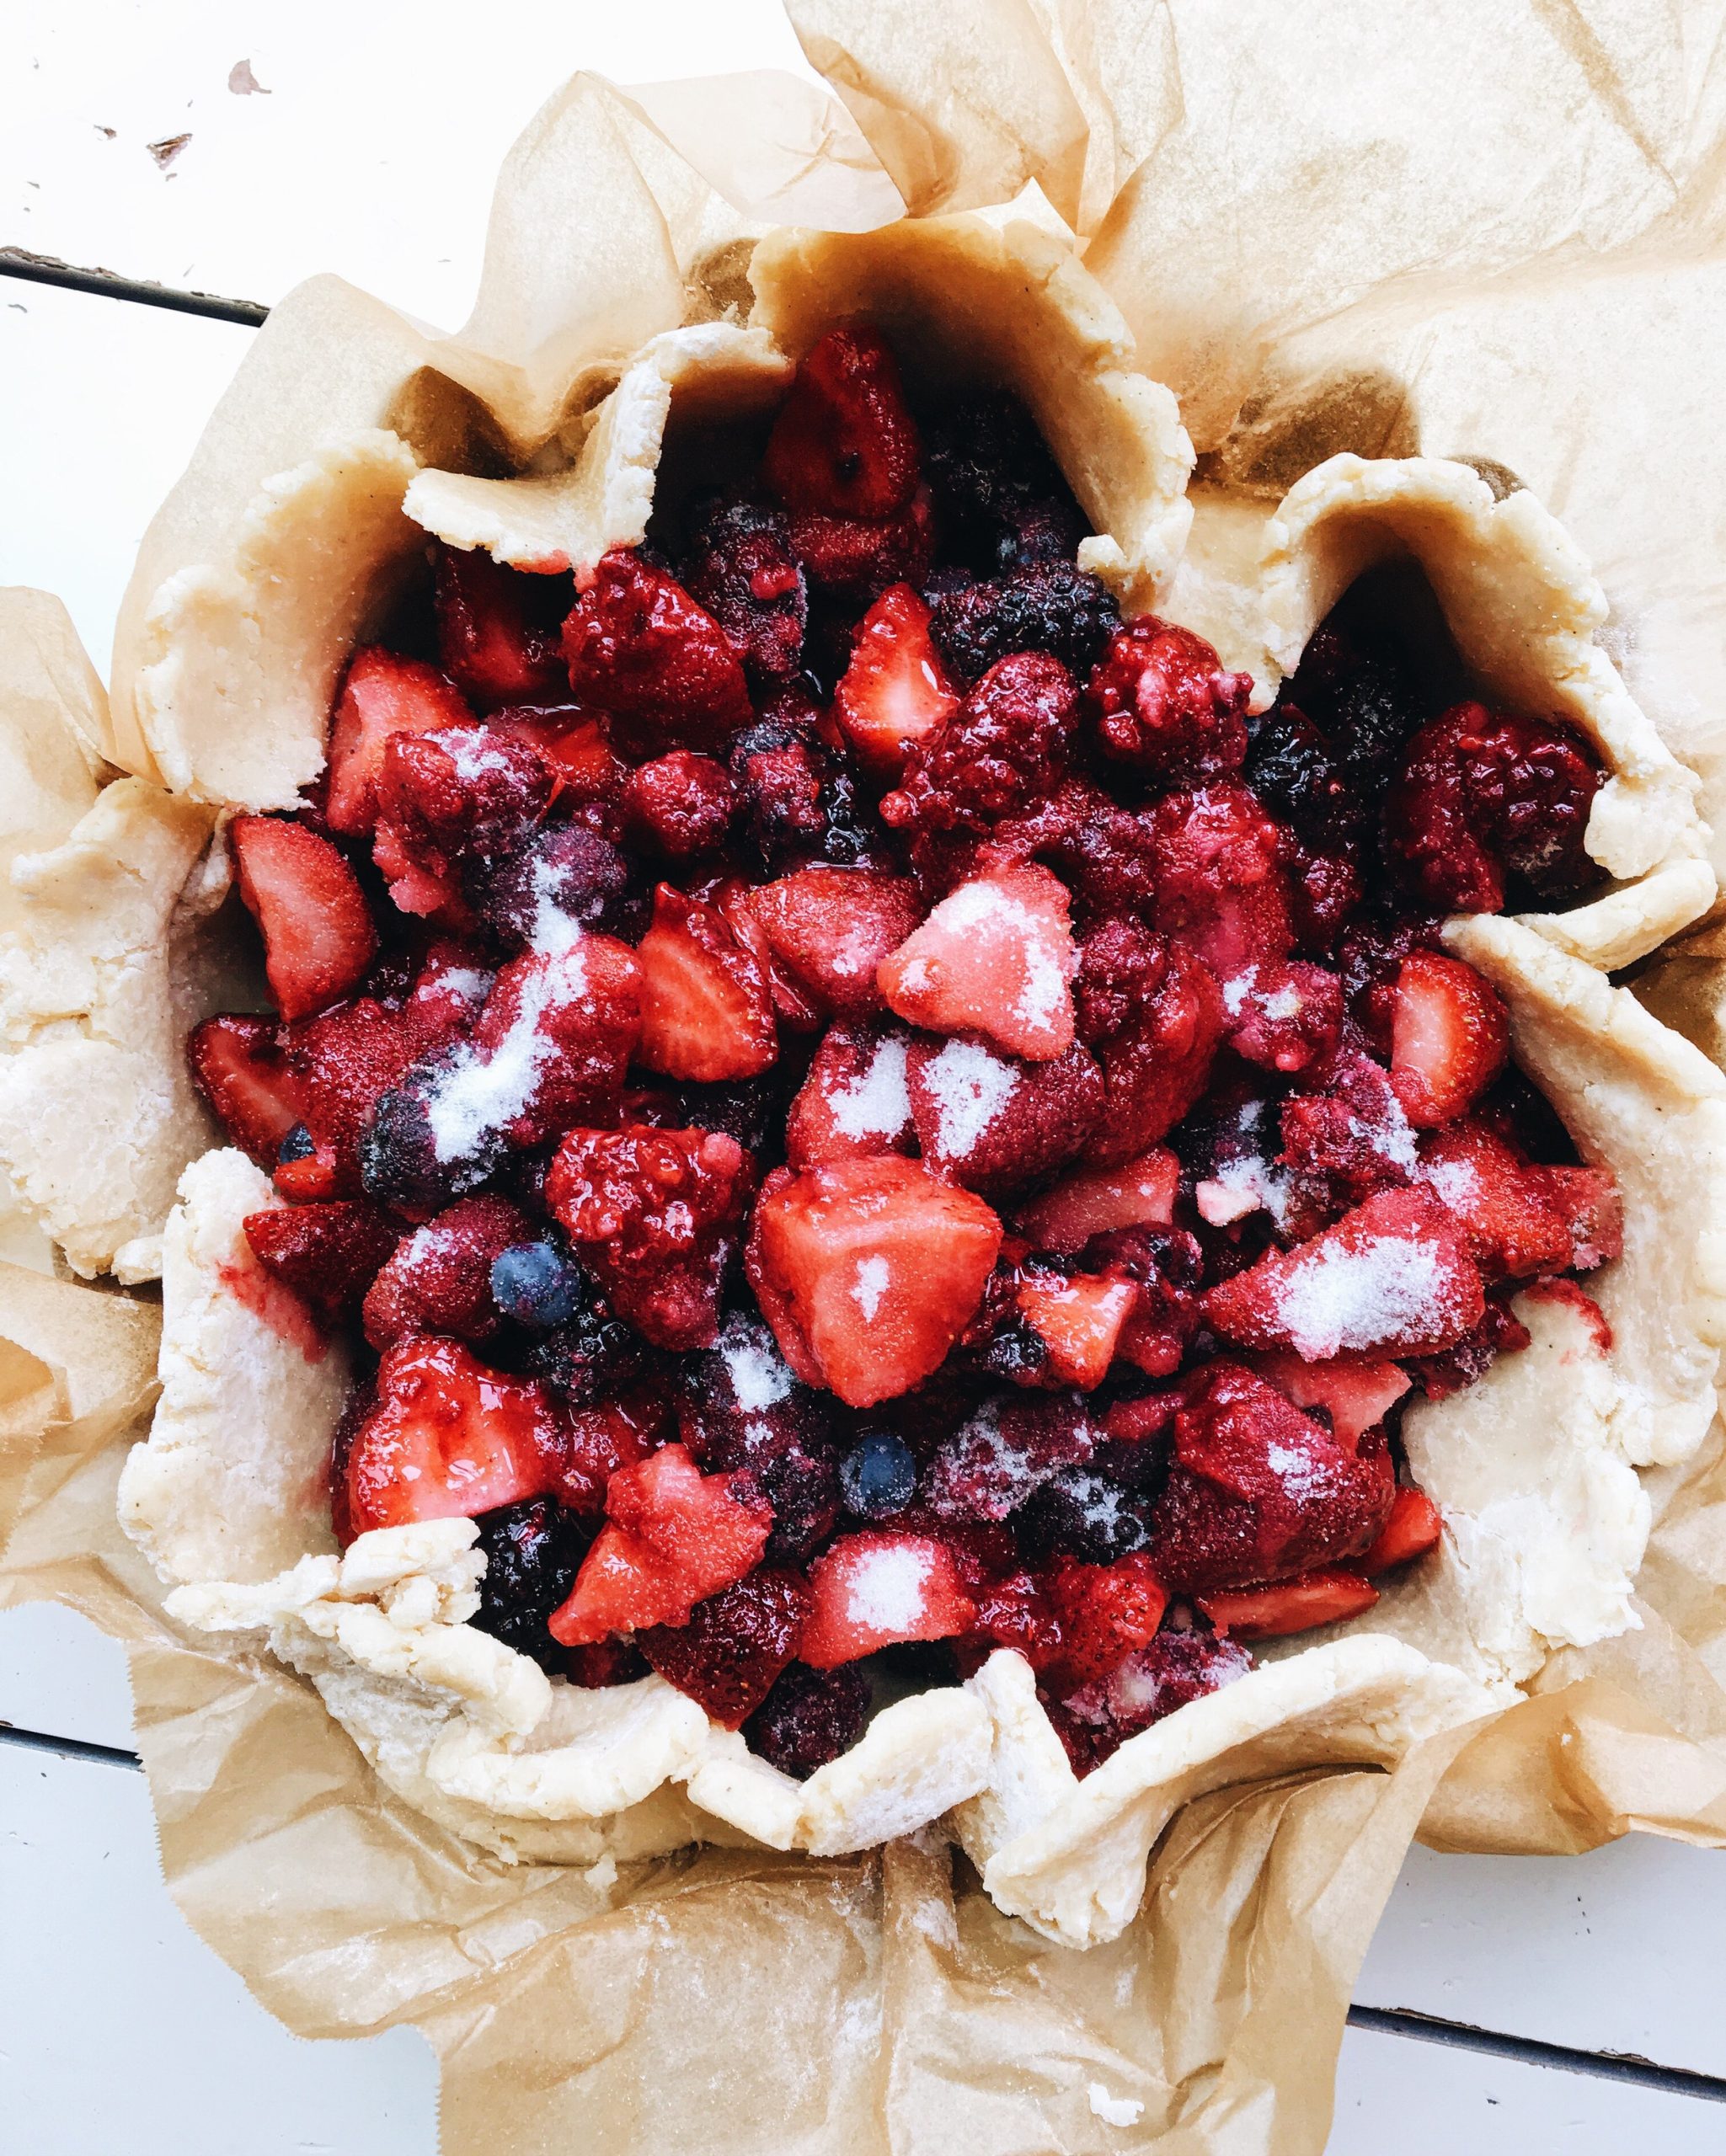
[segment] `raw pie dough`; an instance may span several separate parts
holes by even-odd
[[[334,440],[309,436],[205,549],[131,598],[118,694],[175,798],[130,779],[107,788],[59,851],[14,868],[22,919],[0,942],[0,1016],[15,1047],[0,1071],[0,1153],[74,1265],[96,1269],[165,1213],[162,1404],[120,1484],[124,1522],[174,1588],[169,1613],[198,1630],[257,1636],[308,1678],[390,1787],[453,1831],[508,1857],[590,1863],[731,1839],[833,1854],[947,1818],[997,1903],[1053,1939],[1082,1945],[1115,1936],[1137,1909],[1149,1849],[1178,1805],[1225,1782],[1335,1762],[1391,1762],[1413,1740],[1512,1701],[1553,1647],[1588,1645],[1638,1623],[1631,1597],[1649,1520],[1638,1467],[1688,1459],[1707,1428],[1726,1324],[1726,1077],[1606,977],[1705,911],[1715,895],[1693,790],[1594,639],[1606,603],[1572,542],[1526,493],[1502,499],[1462,464],[1333,457],[1273,509],[1204,497],[1189,553],[1190,449],[1169,392],[1140,373],[1120,316],[1057,236],[1008,215],[972,213],[847,236],[776,232],[756,247],[751,323],[702,322],[652,338],[596,408],[577,414],[517,478],[438,464],[387,424],[426,349],[403,328],[399,379],[382,367],[374,424]],[[1534,1342],[1465,1394],[1408,1411],[1409,1454],[1447,1520],[1441,1549],[1386,1593],[1370,1622],[1274,1645],[1252,1674],[1158,1722],[1077,1782],[1018,1655],[998,1651],[970,1683],[889,1706],[852,1751],[799,1785],[656,1676],[606,1692],[574,1689],[469,1625],[483,1563],[469,1521],[375,1532],[335,1552],[320,1476],[345,1374],[338,1348],[308,1358],[259,1316],[239,1222],[270,1186],[231,1150],[195,1158],[168,1004],[167,924],[219,806],[285,808],[318,767],[329,702],[345,653],[430,533],[519,564],[580,563],[644,536],[667,424],[763,408],[829,322],[871,313],[915,364],[1003,380],[1029,403],[1098,533],[1080,554],[1133,611],[1162,607],[1254,672],[1262,704],[1353,577],[1392,553],[1420,562],[1483,689],[1515,706],[1561,713],[1591,737],[1608,770],[1587,838],[1615,887],[1566,913],[1452,922],[1450,940],[1505,996],[1518,1057],[1560,1108],[1584,1157],[1615,1171],[1627,1201],[1625,1256],[1592,1283],[1615,1334],[1608,1353],[1562,1293],[1518,1299]],[[100,1050],[127,1064],[126,1182],[79,1172],[55,1113],[66,1059]],[[76,880],[83,919],[73,941],[65,916]]]

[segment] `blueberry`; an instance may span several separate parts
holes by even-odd
[[[490,1275],[492,1294],[500,1311],[507,1317],[538,1331],[562,1325],[573,1315],[580,1299],[579,1281],[570,1265],[551,1243],[542,1242],[514,1244],[493,1261]]]
[[[307,1125],[302,1122],[295,1123],[282,1139],[278,1154],[278,1165],[284,1165],[310,1156],[316,1152],[316,1144]]]
[[[858,1517],[884,1518],[902,1509],[913,1495],[916,1472],[913,1455],[900,1438],[884,1432],[864,1435],[843,1458],[840,1468],[841,1487],[847,1509]]]

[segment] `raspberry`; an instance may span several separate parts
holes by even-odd
[[[1189,632],[1147,616],[1116,632],[1089,678],[1085,696],[1104,755],[1155,778],[1192,781],[1222,776],[1238,771],[1247,755],[1248,739],[1244,713],[1252,687],[1251,675],[1225,670],[1213,646]]]
[[[484,920],[508,949],[556,940],[569,921],[591,930],[634,938],[645,925],[646,903],[632,890],[629,868],[619,850],[607,840],[574,823],[542,826],[520,851],[488,868],[473,888],[475,903]]]
[[[762,503],[717,497],[701,506],[694,515],[692,545],[682,565],[684,587],[717,621],[757,686],[791,679],[799,669],[807,612],[805,581],[790,548],[788,525],[783,512]]]
[[[487,1569],[480,1584],[480,1607],[471,1621],[478,1628],[556,1673],[563,1668],[564,1651],[552,1640],[546,1621],[569,1595],[590,1538],[579,1518],[548,1497],[538,1497],[491,1512],[478,1518],[478,1546],[487,1557]]]
[[[1293,939],[1281,866],[1282,835],[1249,789],[1226,778],[1197,791],[1168,794],[1153,806],[1148,818],[1154,836],[1155,926],[1191,946],[1221,981],[1227,981],[1250,967],[1285,958]]]
[[[1414,1134],[1387,1070],[1356,1049],[1339,1057],[1320,1092],[1291,1097],[1282,1107],[1281,1126],[1285,1161],[1312,1203],[1330,1214],[1344,1209],[1380,1191],[1405,1186],[1413,1180],[1418,1163]]]
[[[673,859],[681,860],[722,846],[738,808],[737,790],[724,766],[711,758],[687,750],[676,750],[634,769],[624,792],[625,812],[635,837]]]
[[[1178,1371],[1201,1321],[1196,1291],[1203,1276],[1202,1252],[1195,1238],[1184,1230],[1137,1228],[1118,1230],[1093,1239],[1083,1257],[1087,1268],[1103,1267],[1132,1280],[1138,1290],[1134,1306],[1119,1337],[1116,1351],[1119,1358],[1152,1377],[1168,1377]]]
[[[1225,1026],[1222,995],[1207,967],[1181,944],[1127,921],[1109,921],[1093,931],[1082,945],[1075,992],[1077,1029],[1103,1068],[1103,1106],[1085,1155],[1096,1166],[1117,1166],[1144,1151],[1184,1118],[1204,1091]]]
[[[820,743],[810,723],[770,718],[738,734],[730,747],[729,770],[751,836],[770,870],[815,861],[848,866],[867,861],[879,845],[869,832],[850,772]]]
[[[927,488],[920,487],[906,509],[879,520],[850,518],[817,512],[793,513],[788,528],[792,550],[810,583],[840,606],[860,612],[896,583],[922,585],[932,559],[934,542],[932,506]]]
[[[562,1141],[547,1181],[547,1203],[623,1315],[657,1347],[681,1351],[709,1344],[714,1336],[723,1277],[734,1253],[754,1174],[751,1159],[733,1139],[698,1130],[663,1131],[638,1126],[615,1132],[575,1130]]]
[[[617,548],[601,558],[564,626],[562,642],[576,699],[604,712],[618,752],[633,757],[649,757],[676,747],[714,748],[751,717],[743,668],[722,627],[675,580],[632,550]]]
[[[743,1726],[745,1742],[751,1751],[795,1780],[803,1780],[850,1748],[862,1733],[868,1715],[871,1690],[865,1673],[853,1664],[820,1673],[794,1661],[783,1670],[763,1703]]]
[[[490,1285],[494,1262],[510,1246],[531,1237],[532,1225],[517,1207],[502,1197],[488,1193],[461,1200],[401,1241],[364,1299],[363,1321],[366,1340],[380,1351],[414,1332],[437,1332],[478,1342],[497,1331],[501,1316]]]
[[[1002,659],[990,669],[954,713],[924,741],[913,743],[907,752],[904,784],[881,801],[881,815],[890,826],[911,832],[984,831],[1003,819],[1022,814],[1048,797],[1065,776],[1077,727],[1077,702],[1071,675],[1058,660],[1039,653],[1021,653]]]
[[[422,914],[436,910],[422,879],[440,884],[471,864],[483,880],[487,864],[519,848],[551,801],[553,777],[543,760],[526,743],[478,726],[422,734],[398,733],[387,743],[379,771],[374,860],[391,883],[392,896],[404,910]]]
[[[1508,870],[1545,898],[1566,894],[1599,882],[1604,873],[1586,852],[1584,841],[1591,806],[1600,783],[1600,768],[1580,741],[1562,727],[1515,715],[1488,716],[1479,706],[1471,706],[1471,722],[1459,744],[1465,794],[1475,828]]]
[[[1071,558],[1088,526],[1024,404],[1004,390],[967,392],[929,416],[924,429],[926,469],[941,513],[945,544],[982,574],[1021,563]]]
[[[1054,658],[1081,678],[1096,664],[1120,618],[1117,601],[1101,581],[1066,559],[1030,562],[1000,578],[970,584],[935,600],[929,628],[937,648],[953,672],[965,683],[975,682],[1001,659],[1014,654],[1040,653]]]
[[[1422,906],[1441,912],[1498,913],[1504,905],[1503,872],[1478,836],[1471,812],[1462,755],[1464,739],[1477,725],[1488,723],[1483,706],[1463,704],[1420,729],[1408,744],[1406,759],[1388,797],[1384,817],[1387,856],[1400,881]]]
[[[938,1518],[999,1522],[1015,1512],[1054,1474],[1088,1460],[1100,1435],[1081,1394],[1069,1392],[1042,1397],[1001,1396],[984,1401],[968,1420],[938,1445],[922,1477],[922,1502]]]
[[[1205,1629],[1176,1630],[1171,1625],[1160,1631],[1148,1645],[1125,1657],[1109,1675],[1084,1686],[1054,1705],[1051,1716],[1077,1773],[1082,1777],[1110,1756],[1123,1742],[1185,1705],[1248,1673],[1254,1666],[1249,1652],[1237,1642]]]
[[[1337,1049],[1343,1022],[1343,989],[1338,976],[1318,965],[1296,961],[1251,967],[1222,985],[1222,999],[1228,1020],[1230,1048],[1244,1059],[1292,1077],[1327,1065]]]
[[[1070,884],[1080,918],[1087,921],[1148,913],[1155,896],[1157,834],[1147,814],[1123,808],[1087,780],[1071,779],[1022,815],[997,825],[988,850],[991,855],[1046,861]],[[951,867],[938,845],[922,834],[912,850],[920,873],[950,876]]]
[[[1073,1157],[1098,1121],[1103,1104],[1103,1081],[1093,1058],[1077,1043],[1052,1060],[1031,1065],[997,1051],[975,1036],[957,1035],[941,1043],[914,1040],[906,1056],[906,1081],[911,1117],[924,1161],[933,1173],[985,1194],[1004,1192],[1034,1181]]]
[[[764,1701],[791,1659],[809,1597],[805,1582],[794,1573],[763,1569],[696,1605],[687,1625],[652,1626],[634,1635],[636,1645],[653,1668],[678,1689],[696,1700],[712,1719],[728,1729],[737,1729]]]

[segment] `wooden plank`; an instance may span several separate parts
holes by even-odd
[[[0,277],[0,443],[3,443],[7,510],[0,522],[0,584],[28,584],[56,591],[65,600],[99,670],[108,670],[115,613],[144,528],[186,462],[213,404],[243,355],[253,332],[244,327]]]
[[[1398,2009],[1584,2050],[1638,2055],[1658,2063],[1726,2078],[1726,2035],[1718,2015],[1718,1978],[1697,1966],[1702,1943],[1726,1933],[1726,1859],[1718,1852],[1634,1834],[1586,1856],[1568,1859],[1461,1857],[1413,1849],[1365,1961],[1355,1996],[1362,2004]]]
[[[1339,2069],[1336,2105],[1327,2156],[1622,2156],[1634,2147],[1659,2150],[1661,2156],[1717,2156],[1726,2142],[1726,2106],[1697,2098],[1387,2034],[1350,2029],[1346,2034]]]
[[[8,2149],[59,2156],[125,2147],[130,2156],[275,2156],[310,2148],[334,2156],[435,2156],[436,2073],[430,2051],[411,2029],[357,2041],[302,2043],[275,2022],[182,1921],[159,1876],[147,1788],[137,1771],[0,1742],[0,2139]]]
[[[7,205],[5,240],[61,259],[178,286],[268,302],[313,271],[333,270],[431,321],[452,327],[466,315],[475,286],[492,181],[505,152],[540,104],[569,76],[585,66],[623,83],[781,67],[814,80],[777,0],[653,0],[626,8],[526,0],[488,19],[484,34],[443,10],[417,15],[316,0],[289,10],[227,0],[183,0],[172,10],[105,6],[94,35],[90,9],[42,0],[12,0],[0,90],[0,202]],[[229,83],[243,64],[262,89],[245,94]],[[177,155],[149,149],[185,136]]]

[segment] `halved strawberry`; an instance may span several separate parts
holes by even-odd
[[[1282,1636],[1359,1616],[1376,1605],[1379,1591],[1355,1572],[1324,1567],[1274,1585],[1197,1596],[1197,1604],[1220,1632],[1239,1641]]]
[[[1410,1390],[1411,1379],[1392,1362],[1364,1358],[1309,1363],[1295,1355],[1269,1353],[1254,1358],[1258,1373],[1301,1408],[1321,1407],[1328,1412],[1334,1436],[1348,1450],[1354,1450],[1362,1433],[1381,1422],[1390,1408]]]
[[[275,1169],[284,1139],[303,1118],[300,1083],[284,1057],[275,1021],[260,1017],[233,1015],[211,1017],[195,1027],[188,1042],[188,1054],[195,1081],[228,1137],[262,1168]]]
[[[911,1022],[945,1034],[976,1030],[1028,1061],[1048,1060],[1064,1054],[1074,1039],[1072,983],[1079,964],[1071,931],[1069,894],[1055,877],[1038,865],[1002,866],[960,885],[879,966],[878,982],[889,1006]]]
[[[722,1727],[736,1730],[763,1701],[793,1657],[810,1598],[806,1582],[794,1572],[759,1570],[697,1605],[686,1625],[660,1625],[636,1634],[636,1643],[655,1672],[693,1700]]]
[[[976,1613],[945,1544],[932,1537],[882,1530],[842,1535],[815,1561],[810,1576],[810,1602],[798,1646],[799,1659],[818,1669],[831,1669],[897,1642],[950,1637],[970,1629]]]
[[[1137,1225],[1171,1226],[1181,1170],[1176,1155],[1168,1148],[1158,1145],[1117,1168],[1084,1170],[1067,1176],[1048,1192],[1017,1210],[1014,1224],[1034,1248],[1066,1256],[1077,1252],[1095,1235]]]
[[[836,689],[832,717],[863,767],[879,779],[895,780],[900,776],[906,747],[931,735],[959,706],[961,698],[950,684],[929,635],[930,610],[909,584],[892,585],[870,608],[856,633],[849,664]]]
[[[270,1207],[246,1216],[242,1228],[258,1262],[278,1280],[297,1294],[322,1322],[331,1326],[356,1306],[394,1247],[398,1230],[377,1209],[361,1201]]]
[[[774,955],[819,1006],[839,1017],[862,1017],[882,1007],[877,974],[884,959],[909,937],[921,917],[922,908],[910,881],[868,870],[811,867],[754,889],[749,904]]]
[[[1504,1066],[1509,1049],[1508,1021],[1503,1003],[1493,988],[1472,966],[1430,951],[1414,951],[1403,960],[1393,990],[1392,1079],[1408,1118],[1419,1129],[1443,1123],[1467,1112]]]
[[[822,1010],[775,955],[753,904],[761,887],[749,885],[734,876],[703,887],[702,898],[722,914],[735,938],[762,969],[778,1021],[794,1032],[818,1032],[825,1022]]]
[[[229,831],[242,898],[257,921],[265,942],[266,975],[281,1015],[289,1021],[310,1016],[348,994],[364,975],[377,950],[377,937],[366,903],[352,869],[334,844],[306,827],[273,815],[236,817]]]
[[[1059,1647],[1034,1662],[1050,1692],[1058,1697],[1108,1676],[1129,1654],[1148,1645],[1157,1632],[1168,1598],[1146,1555],[1135,1552],[1109,1565],[1062,1564],[1044,1577],[1040,1585],[1055,1620]]]
[[[641,972],[642,1028],[637,1058],[645,1068],[674,1077],[709,1082],[752,1076],[771,1066],[778,1054],[774,1009],[768,985],[758,963],[740,945],[718,910],[661,883],[655,891],[653,923],[636,949]]]
[[[1531,1169],[1503,1139],[1481,1122],[1467,1121],[1428,1134],[1419,1144],[1421,1179],[1461,1225],[1477,1262],[1488,1278],[1522,1278],[1564,1268],[1571,1262],[1571,1235],[1545,1178],[1552,1171]]]
[[[479,1363],[466,1348],[452,1341],[423,1335],[402,1342],[384,1355],[377,1376],[377,1404],[361,1425],[349,1455],[345,1476],[350,1518],[355,1534],[428,1519],[477,1515],[546,1492],[553,1487],[562,1441],[558,1419],[540,1384],[505,1376]]]
[[[788,1364],[806,1382],[827,1385],[851,1406],[866,1406],[903,1393],[934,1371],[979,1306],[1001,1243],[1001,1225],[992,1210],[970,1193],[939,1182],[911,1161],[886,1155],[769,1178],[756,1208],[748,1253],[750,1278]]]
[[[1453,1344],[1480,1321],[1485,1307],[1480,1277],[1453,1217],[1427,1190],[1413,1189],[1383,1192],[1347,1214],[1337,1225],[1287,1252],[1271,1251],[1245,1271],[1210,1289],[1202,1299],[1205,1321],[1226,1338],[1260,1348],[1288,1348],[1308,1362],[1323,1362],[1344,1353],[1397,1356],[1435,1353]]]
[[[1045,1345],[1049,1370],[1063,1382],[1089,1390],[1102,1382],[1114,1359],[1120,1335],[1138,1297],[1135,1283],[1120,1277],[1029,1275],[1020,1283],[1016,1298],[1019,1311]]]
[[[1424,1492],[1411,1486],[1400,1486],[1388,1521],[1371,1546],[1355,1563],[1362,1573],[1371,1577],[1409,1561],[1435,1547],[1442,1536],[1442,1514]]]
[[[346,835],[369,835],[376,818],[377,777],[388,739],[399,733],[421,733],[471,723],[473,714],[454,685],[435,668],[374,647],[364,647],[354,654],[333,721],[328,747],[329,787],[325,813],[330,829]]]
[[[552,700],[567,692],[568,679],[558,645],[558,629],[572,599],[569,577],[532,575],[501,564],[481,547],[466,551],[444,547],[438,552],[435,601],[440,660],[451,676],[483,712],[505,706]]]
[[[694,1605],[745,1577],[758,1562],[771,1531],[773,1513],[751,1476],[729,1474],[703,1476],[684,1446],[673,1443],[612,1476],[606,1497],[609,1523],[590,1550],[568,1599],[549,1620],[552,1636],[567,1646],[589,1644],[611,1633],[688,1622]]]
[[[831,514],[847,518],[883,519],[910,502],[919,477],[920,448],[916,430],[905,400],[895,355],[879,331],[868,323],[855,320],[833,328],[804,355],[772,431],[763,461],[763,473],[781,499],[792,510]]]
[[[1024,1187],[1061,1166],[1080,1150],[1103,1110],[1103,1077],[1090,1054],[1076,1041],[1060,1058],[1032,1064],[1001,1053],[980,1038],[955,1035],[939,1043],[914,1040],[906,1063],[910,1103],[922,1158],[932,1173],[986,1194]]]
[[[908,1036],[901,1028],[841,1022],[828,1029],[787,1115],[785,1136],[787,1160],[794,1170],[885,1154],[911,1152],[916,1145],[906,1078]]]
[[[742,665],[721,627],[675,579],[628,547],[607,552],[586,579],[563,630],[563,648],[574,696],[606,713],[612,742],[629,759],[645,759],[679,747],[717,751],[733,731],[749,722],[752,712]]]
[[[552,771],[557,784],[556,799],[563,808],[574,810],[578,819],[615,836],[611,825],[621,815],[621,803],[630,767],[617,756],[606,739],[601,722],[579,706],[551,704],[501,709],[492,715],[489,729],[495,737],[525,742]]]

